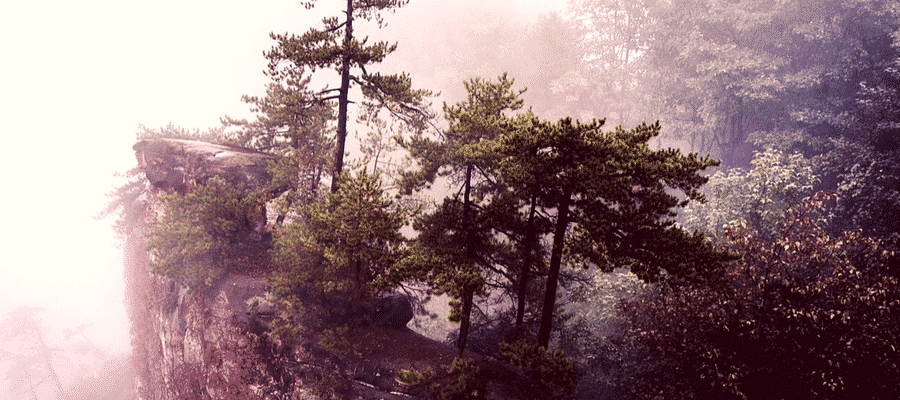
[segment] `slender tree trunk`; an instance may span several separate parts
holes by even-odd
[[[457,344],[460,358],[462,357],[467,345],[467,338],[470,328],[470,318],[474,296],[474,292],[470,286],[466,286],[463,290],[462,299],[461,317],[459,335]]]
[[[517,305],[516,319],[515,326],[523,326],[528,283],[530,270],[534,264],[536,248],[536,235],[534,223],[536,207],[537,196],[533,195],[531,201],[525,242],[526,248],[525,257],[520,276],[517,297],[518,304]]]
[[[347,18],[345,28],[345,34],[342,51],[341,84],[339,95],[338,124],[336,138],[331,189],[332,193],[337,192],[338,188],[338,182],[343,166],[343,160],[345,149],[345,143],[347,135],[347,123],[348,115],[350,76],[350,70],[352,35],[353,9],[353,0],[347,0],[346,12]]]
[[[467,259],[473,263],[475,258],[474,231],[472,227],[471,206],[470,194],[471,190],[471,178],[473,167],[470,163],[466,170],[464,197],[464,206],[463,225],[466,230],[466,237],[465,242]],[[462,304],[459,337],[457,344],[459,351],[459,356],[462,356],[467,344],[467,338],[470,327],[470,318],[474,297],[474,289],[466,282],[462,292]]]
[[[569,209],[571,201],[571,189],[566,188],[564,192],[563,197],[558,206],[558,212],[554,236],[553,246],[551,255],[540,327],[538,337],[538,344],[546,348],[548,347],[552,326],[552,322],[557,290],[558,279],[566,231],[568,226],[569,215]]]

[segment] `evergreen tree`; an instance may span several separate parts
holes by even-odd
[[[545,348],[549,343],[560,268],[565,254],[571,264],[593,265],[607,273],[618,267],[627,267],[645,281],[657,281],[665,275],[707,285],[716,285],[722,280],[722,263],[732,256],[714,249],[700,233],[688,234],[675,225],[673,208],[685,206],[689,200],[703,201],[703,197],[697,189],[707,180],[699,172],[718,163],[708,158],[699,158],[696,154],[682,155],[675,149],[652,151],[646,142],[659,134],[660,124],[641,125],[629,131],[618,127],[612,132],[601,132],[602,120],[584,124],[565,118],[554,124],[533,117],[508,125],[508,133],[499,139],[498,151],[503,157],[498,167],[507,182],[525,190],[541,185],[544,189],[539,200],[545,209],[555,209],[556,219],[538,342]],[[688,198],[681,201],[666,189],[678,189]]]
[[[321,340],[357,328],[365,323],[364,317],[371,314],[375,295],[380,290],[396,285],[397,281],[392,280],[394,266],[400,256],[404,239],[400,232],[408,217],[406,210],[398,206],[384,194],[378,176],[360,172],[356,176],[342,175],[338,191],[295,210],[292,215],[302,216],[298,220],[279,226],[274,232],[273,260],[283,270],[273,280],[273,293],[287,316],[285,326],[292,330],[306,329],[307,338],[322,334]],[[332,350],[347,350],[341,345],[332,345]]]
[[[304,75],[304,71],[295,69],[282,71],[275,66],[266,73],[273,80],[266,86],[266,97],[243,96],[242,101],[252,105],[251,110],[257,114],[254,121],[236,120],[226,116],[222,122],[238,130],[229,132],[227,140],[232,144],[273,154],[275,161],[268,170],[273,177],[269,188],[275,196],[286,192],[287,208],[294,202],[307,200],[317,193],[322,175],[327,171],[330,161],[328,154],[334,147],[334,139],[328,136],[331,130],[328,125],[335,117],[328,101],[318,101],[308,86],[311,77]]]
[[[337,104],[337,124],[335,136],[331,191],[335,192],[338,188],[339,176],[343,169],[351,88],[355,85],[361,89],[362,98],[361,105],[366,113],[378,112],[373,110],[386,110],[393,118],[397,118],[410,129],[420,129],[431,116],[427,110],[426,97],[432,95],[429,91],[412,89],[410,76],[406,73],[385,75],[367,70],[372,65],[382,62],[386,56],[396,49],[396,44],[382,42],[366,45],[367,38],[360,39],[354,31],[354,22],[360,19],[377,22],[379,27],[384,25],[381,12],[392,11],[406,4],[406,0],[347,0],[342,19],[335,17],[323,18],[323,28],[312,28],[302,35],[286,34],[271,34],[277,45],[264,54],[269,61],[269,75],[276,81],[286,81],[296,89],[291,100],[297,102],[292,116],[303,115],[308,112],[321,118],[321,107],[331,108]],[[339,73],[340,81],[338,88],[327,88],[317,91],[306,90],[311,74],[321,69],[330,69]],[[315,0],[304,1],[306,8],[313,8]]]
[[[440,177],[447,177],[458,189],[456,195],[445,200],[439,209],[421,219],[416,226],[420,231],[418,260],[429,260],[441,253],[448,263],[429,265],[432,284],[439,287],[448,284],[452,287],[443,287],[438,291],[449,293],[456,299],[451,319],[460,321],[458,345],[460,353],[464,351],[470,328],[470,316],[475,294],[481,292],[484,281],[480,270],[496,270],[494,263],[502,252],[502,247],[494,240],[492,229],[496,228],[486,210],[489,202],[503,192],[504,188],[495,169],[495,156],[488,144],[503,134],[500,123],[507,118],[504,113],[519,109],[523,102],[518,96],[524,91],[512,91],[514,81],[503,74],[494,82],[477,78],[464,83],[469,96],[466,100],[452,106],[444,105],[444,112],[451,126],[437,141],[417,134],[402,144],[419,164],[419,169],[404,173],[401,182],[402,192],[408,194],[431,184]],[[422,256],[421,252],[430,252],[432,256]]]

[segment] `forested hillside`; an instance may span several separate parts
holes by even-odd
[[[413,396],[453,399],[483,398],[499,363],[558,398],[713,399],[891,399],[899,397],[900,218],[900,1],[571,0],[565,14],[544,15],[526,27],[484,20],[479,58],[447,60],[454,47],[474,44],[461,39],[428,41],[428,26],[401,52],[404,36],[376,42],[380,30],[407,1],[348,1],[344,9],[305,31],[272,35],[264,95],[243,97],[255,119],[223,118],[223,125],[202,133],[172,127],[141,130],[138,139],[174,138],[206,140],[267,154],[266,183],[250,188],[216,179],[191,182],[185,188],[159,187],[165,209],[147,237],[151,271],[199,294],[226,274],[246,272],[246,243],[265,249],[274,318],[265,329],[246,334],[279,350],[312,346],[340,359],[360,350],[354,340],[375,325],[386,298],[398,295],[411,299],[421,333],[431,335],[428,313],[456,324],[444,340],[456,347],[458,358],[443,369],[398,371],[397,380]],[[453,102],[433,88],[418,86],[418,77],[448,69],[459,79]],[[136,169],[131,184],[120,188],[109,209],[132,202],[150,188]],[[340,376],[320,396],[339,396]],[[123,233],[131,216],[123,214]]]

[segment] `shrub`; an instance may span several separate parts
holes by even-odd
[[[511,343],[507,342],[500,343],[500,351],[507,358],[511,365],[523,371],[528,378],[559,390],[569,397],[573,395],[578,384],[578,380],[573,360],[563,352],[558,350],[550,350],[537,344],[537,342],[528,338],[521,338]]]
[[[473,359],[456,358],[449,369],[450,383],[439,391],[444,400],[476,400],[485,398],[487,382],[483,377],[482,371],[479,365]]]
[[[836,194],[823,192],[810,197],[801,206],[788,209],[773,241],[762,240],[756,232],[745,229],[734,229],[727,232],[727,239],[744,257],[731,265],[728,275],[729,290],[719,291],[688,286],[672,281],[660,285],[658,295],[624,303],[621,311],[633,326],[639,341],[660,364],[660,379],[634,380],[634,395],[639,398],[706,398],[857,399],[900,398],[900,367],[896,361],[900,356],[900,338],[896,334],[900,319],[900,280],[897,275],[897,244],[863,236],[860,231],[850,231],[836,237],[830,236],[825,228],[831,206],[837,198]]]
[[[212,177],[205,184],[194,186],[192,191],[183,195],[175,194],[159,196],[164,209],[160,219],[151,228],[147,247],[151,254],[150,268],[152,272],[169,278],[192,289],[209,285],[227,271],[238,266],[237,254],[238,244],[246,241],[253,229],[254,215],[261,213],[262,201],[256,193],[246,194],[243,187],[235,187],[219,177]]]

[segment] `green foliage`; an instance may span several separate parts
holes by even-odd
[[[448,372],[450,379],[450,383],[446,386],[439,389],[442,396],[443,400],[476,400],[485,398],[487,382],[483,375],[482,369],[474,360],[466,358],[455,358]]]
[[[500,342],[500,351],[510,364],[523,371],[528,378],[540,383],[551,386],[555,389],[560,391],[569,397],[573,395],[578,384],[578,378],[573,359],[560,350],[550,350],[530,338],[525,337],[511,342]]]
[[[319,333],[318,344],[321,348],[341,358],[345,358],[349,354],[354,353],[358,353],[358,344],[350,341],[350,337],[351,333],[357,333],[351,331],[351,327],[345,326],[336,326],[324,329]]]
[[[370,315],[374,294],[379,290],[388,288],[400,283],[392,278],[394,266],[400,256],[404,239],[399,232],[408,217],[407,210],[396,205],[382,190],[378,176],[360,172],[356,175],[343,177],[339,191],[296,210],[301,220],[275,227],[272,253],[274,261],[283,271],[272,278],[273,294],[285,314],[286,334],[302,334],[309,338],[321,334],[322,343],[335,350],[343,347],[341,329],[354,329],[364,324],[364,316]],[[294,326],[303,326],[306,332],[298,331]]]
[[[276,234],[276,255],[292,255],[297,249],[320,256],[324,265],[318,280],[313,278],[324,292],[359,292],[384,286],[386,276],[394,262],[404,240],[399,231],[406,222],[407,210],[399,207],[382,192],[379,176],[360,172],[356,176],[344,179],[339,192],[330,195],[323,201],[312,203],[300,213],[306,220],[283,227]],[[301,268],[298,263],[318,262],[287,257],[279,259],[280,264],[306,270],[311,274],[310,268]]]
[[[727,278],[732,291],[716,291],[706,288],[663,284],[657,296],[623,303],[622,311],[636,330],[637,339],[649,353],[648,360],[656,360],[660,372],[668,372],[657,379],[635,379],[631,384],[636,398],[825,398],[829,399],[896,398],[900,368],[896,363],[900,343],[894,333],[900,320],[900,288],[896,271],[897,243],[866,237],[856,230],[831,237],[825,229],[827,216],[836,199],[836,194],[820,192],[795,207],[787,209],[773,241],[763,240],[759,234],[746,228],[728,229],[727,238],[743,255],[743,259],[730,265]]]
[[[308,88],[310,78],[303,75],[303,69],[286,69],[282,71],[277,65],[271,65],[267,75],[273,80],[266,87],[266,97],[243,96],[242,101],[251,105],[251,111],[257,114],[254,120],[237,120],[226,116],[222,122],[231,129],[227,132],[228,144],[254,149],[272,154],[275,160],[267,167],[272,179],[269,186],[272,193],[283,194],[288,205],[298,202],[302,205],[318,192],[322,175],[329,169],[331,161],[330,155],[334,147],[334,140],[330,136],[332,129],[328,124],[335,118],[332,102],[318,100],[315,93]]]
[[[159,196],[162,207],[162,214],[157,222],[152,225],[148,241],[148,249],[151,255],[150,272],[165,276],[191,288],[198,288],[210,285],[224,273],[240,266],[237,256],[239,244],[248,242],[254,229],[253,221],[261,213],[262,203],[258,194],[247,193],[240,187],[236,187],[219,177],[213,177],[203,184],[196,185],[185,195],[175,194]]]
[[[575,286],[566,293],[566,298],[571,302],[565,306],[571,311],[572,317],[559,327],[560,335],[559,347],[573,358],[579,378],[579,383],[576,398],[608,397],[621,398],[617,393],[618,388],[627,386],[627,379],[650,370],[650,366],[642,356],[640,346],[628,340],[630,333],[624,320],[618,312],[618,306],[621,301],[651,295],[656,285],[643,282],[628,270],[622,268],[609,273],[591,274],[588,284]]]
[[[317,385],[313,388],[312,393],[316,398],[323,399],[334,399],[336,400],[345,398],[350,392],[351,386],[347,379],[339,376],[327,375],[320,379]]]
[[[513,91],[514,80],[503,74],[497,78],[496,82],[480,78],[475,78],[464,83],[467,93],[467,99],[454,105],[444,105],[445,116],[450,124],[449,129],[436,140],[418,132],[409,138],[401,140],[400,145],[410,153],[410,158],[417,162],[419,168],[402,174],[401,186],[403,193],[409,194],[413,191],[428,187],[441,177],[449,177],[458,184],[464,184],[464,176],[468,165],[472,164],[478,167],[475,173],[486,178],[493,173],[493,158],[490,150],[484,148],[485,143],[497,138],[504,132],[500,124],[509,118],[506,114],[520,109],[524,103],[519,97],[525,90]],[[480,193],[486,190],[475,190]]]
[[[123,173],[116,173],[115,177],[125,181],[114,190],[106,194],[110,200],[94,218],[100,219],[115,214],[119,214],[114,228],[120,239],[124,239],[136,224],[135,219],[142,215],[141,211],[133,208],[142,196],[148,192],[149,185],[142,170],[136,166]],[[189,130],[169,123],[165,126],[157,129],[148,128],[141,123],[135,135],[137,140],[147,140],[165,138],[204,141],[214,143],[223,142],[225,133],[223,128],[210,128],[203,132],[198,129]]]
[[[610,132],[600,131],[604,121],[596,120],[586,124],[565,118],[554,124],[526,116],[509,125],[509,132],[499,140],[496,151],[503,156],[498,166],[506,182],[522,192],[538,194],[542,208],[556,210],[556,224],[538,342],[545,347],[549,341],[559,272],[565,254],[569,264],[598,267],[602,271],[609,272],[619,267],[626,267],[646,282],[654,282],[666,275],[696,283],[714,286],[721,283],[723,263],[734,257],[716,248],[698,232],[688,233],[677,227],[674,220],[676,207],[684,207],[691,200],[704,201],[698,188],[708,180],[698,172],[719,164],[707,157],[701,158],[693,153],[685,156],[675,149],[652,151],[648,145],[648,141],[659,134],[660,124],[642,124],[628,132],[620,127]],[[678,189],[688,198],[683,201],[668,193],[667,189]]]
[[[584,58],[587,69],[570,91],[599,88],[592,97],[584,96],[578,100],[597,115],[614,115],[606,110],[618,108],[622,116],[641,119],[651,115],[663,121],[669,140],[679,140],[690,149],[716,154],[726,165],[743,166],[750,160],[750,147],[745,142],[753,133],[784,134],[788,142],[794,142],[802,135],[809,137],[833,137],[847,134],[855,119],[847,111],[852,108],[853,96],[860,86],[877,87],[879,69],[898,57],[891,44],[898,27],[899,10],[889,1],[880,0],[795,2],[758,0],[731,2],[708,0],[639,1],[576,0],[569,7],[578,18],[587,54]],[[827,121],[839,123],[825,129],[809,126]]]
[[[769,149],[762,153],[757,153],[752,160],[752,168],[746,172],[739,169],[721,170],[712,175],[702,190],[707,200],[705,203],[693,202],[686,207],[682,215],[683,224],[686,229],[702,231],[719,241],[724,240],[725,230],[729,228],[747,228],[766,238],[772,238],[776,233],[776,227],[783,219],[788,208],[799,204],[805,198],[813,193],[813,188],[819,180],[815,165],[815,160],[808,159],[797,153],[789,155],[775,149]]]
[[[407,388],[415,387],[427,381],[431,380],[431,372],[428,370],[421,372],[415,369],[403,369],[396,372],[396,380],[402,385]]]
[[[312,28],[302,35],[288,34],[269,34],[278,44],[264,54],[269,61],[268,74],[277,84],[270,87],[270,98],[276,101],[261,103],[252,98],[247,98],[261,107],[291,105],[295,110],[286,114],[291,119],[311,113],[319,122],[332,118],[325,110],[337,106],[337,122],[332,173],[332,192],[338,191],[339,176],[343,169],[351,86],[359,87],[363,98],[360,102],[366,116],[363,120],[372,122],[381,121],[378,115],[382,109],[407,129],[414,130],[423,129],[426,121],[432,117],[425,99],[433,94],[429,91],[412,89],[411,80],[408,74],[383,75],[377,72],[369,73],[371,66],[382,62],[386,56],[396,50],[396,45],[384,41],[366,45],[366,39],[359,40],[354,31],[355,19],[375,20],[380,26],[384,23],[380,13],[402,7],[407,1],[391,0],[373,1],[349,1],[343,11],[343,19],[336,17],[323,17],[321,28]],[[340,77],[340,85],[333,89],[327,87],[318,91],[308,91],[307,85],[315,71],[329,69],[337,72]],[[277,95],[282,92],[290,95],[289,101],[279,100]],[[316,1],[308,1],[303,4],[311,8]],[[303,123],[294,126],[303,129]]]
[[[198,129],[191,130],[176,126],[170,123],[164,127],[157,129],[150,129],[143,125],[139,125],[139,130],[136,134],[136,139],[141,140],[158,139],[162,138],[194,140],[215,143],[219,143],[223,141],[224,137],[224,128],[220,127],[210,128],[205,131],[201,131]]]
[[[900,212],[900,156],[900,152],[878,152],[848,143],[838,143],[833,152],[827,156],[833,169],[840,171],[840,182],[837,189],[842,196],[835,214],[836,229],[848,230],[861,229],[865,235],[882,238],[890,238],[900,232],[900,220],[896,217]]]
[[[101,219],[116,214],[117,218],[115,222],[114,229],[117,235],[118,239],[123,240],[131,233],[137,219],[142,214],[133,208],[143,194],[148,192],[150,186],[141,170],[136,166],[123,173],[115,173],[116,177],[124,180],[123,184],[105,195],[110,199],[104,207],[94,218]]]
[[[648,281],[659,279],[662,260],[654,256],[655,252],[677,241],[693,243],[692,251],[702,250],[705,246],[691,235],[675,228],[673,208],[686,206],[690,200],[705,201],[699,189],[708,179],[697,172],[718,164],[708,158],[701,158],[693,153],[685,156],[675,149],[652,151],[647,142],[659,134],[660,124],[640,125],[629,132],[619,127],[609,132],[600,131],[603,120],[584,124],[565,118],[554,124],[533,119],[515,126],[502,140],[499,151],[505,155],[500,168],[508,182],[524,188],[543,187],[542,201],[545,207],[554,207],[569,194],[572,202],[570,221],[575,225],[567,242],[573,261],[589,262],[607,272],[621,266],[631,265],[638,276]],[[665,270],[672,275],[690,275],[692,270],[708,267],[713,264],[677,264],[666,262],[670,268]],[[666,188],[679,190],[688,197],[685,201],[666,193]],[[670,253],[664,257],[670,259],[675,255]]]
[[[334,119],[334,114],[330,107],[333,103],[317,101],[313,92],[308,89],[310,78],[302,76],[302,71],[292,70],[282,71],[270,68],[266,73],[272,80],[266,87],[266,96],[262,97],[243,95],[242,101],[251,105],[251,112],[257,113],[255,121],[237,120],[227,117],[222,122],[240,130],[229,132],[229,140],[232,144],[260,150],[268,150],[287,147],[321,153],[326,156],[331,144],[325,136],[328,130],[327,123]]]
[[[403,270],[428,283],[436,294],[446,293],[452,296],[450,321],[460,322],[459,347],[461,353],[465,347],[470,325],[470,316],[475,294],[484,295],[484,284],[490,277],[499,280],[498,286],[512,287],[510,270],[518,269],[510,260],[507,241],[512,236],[510,226],[516,224],[521,218],[514,204],[502,204],[510,201],[503,184],[495,169],[496,155],[489,144],[503,134],[501,122],[510,119],[506,114],[521,108],[523,101],[518,97],[523,91],[513,91],[514,81],[503,74],[495,82],[477,78],[464,83],[468,94],[467,99],[452,106],[444,105],[445,115],[451,126],[438,138],[426,137],[422,132],[399,142],[408,152],[419,168],[401,173],[401,193],[408,194],[429,186],[439,178],[447,177],[453,187],[459,188],[457,194],[447,199],[433,212],[423,215],[413,225],[419,233],[416,243],[404,261]]]

